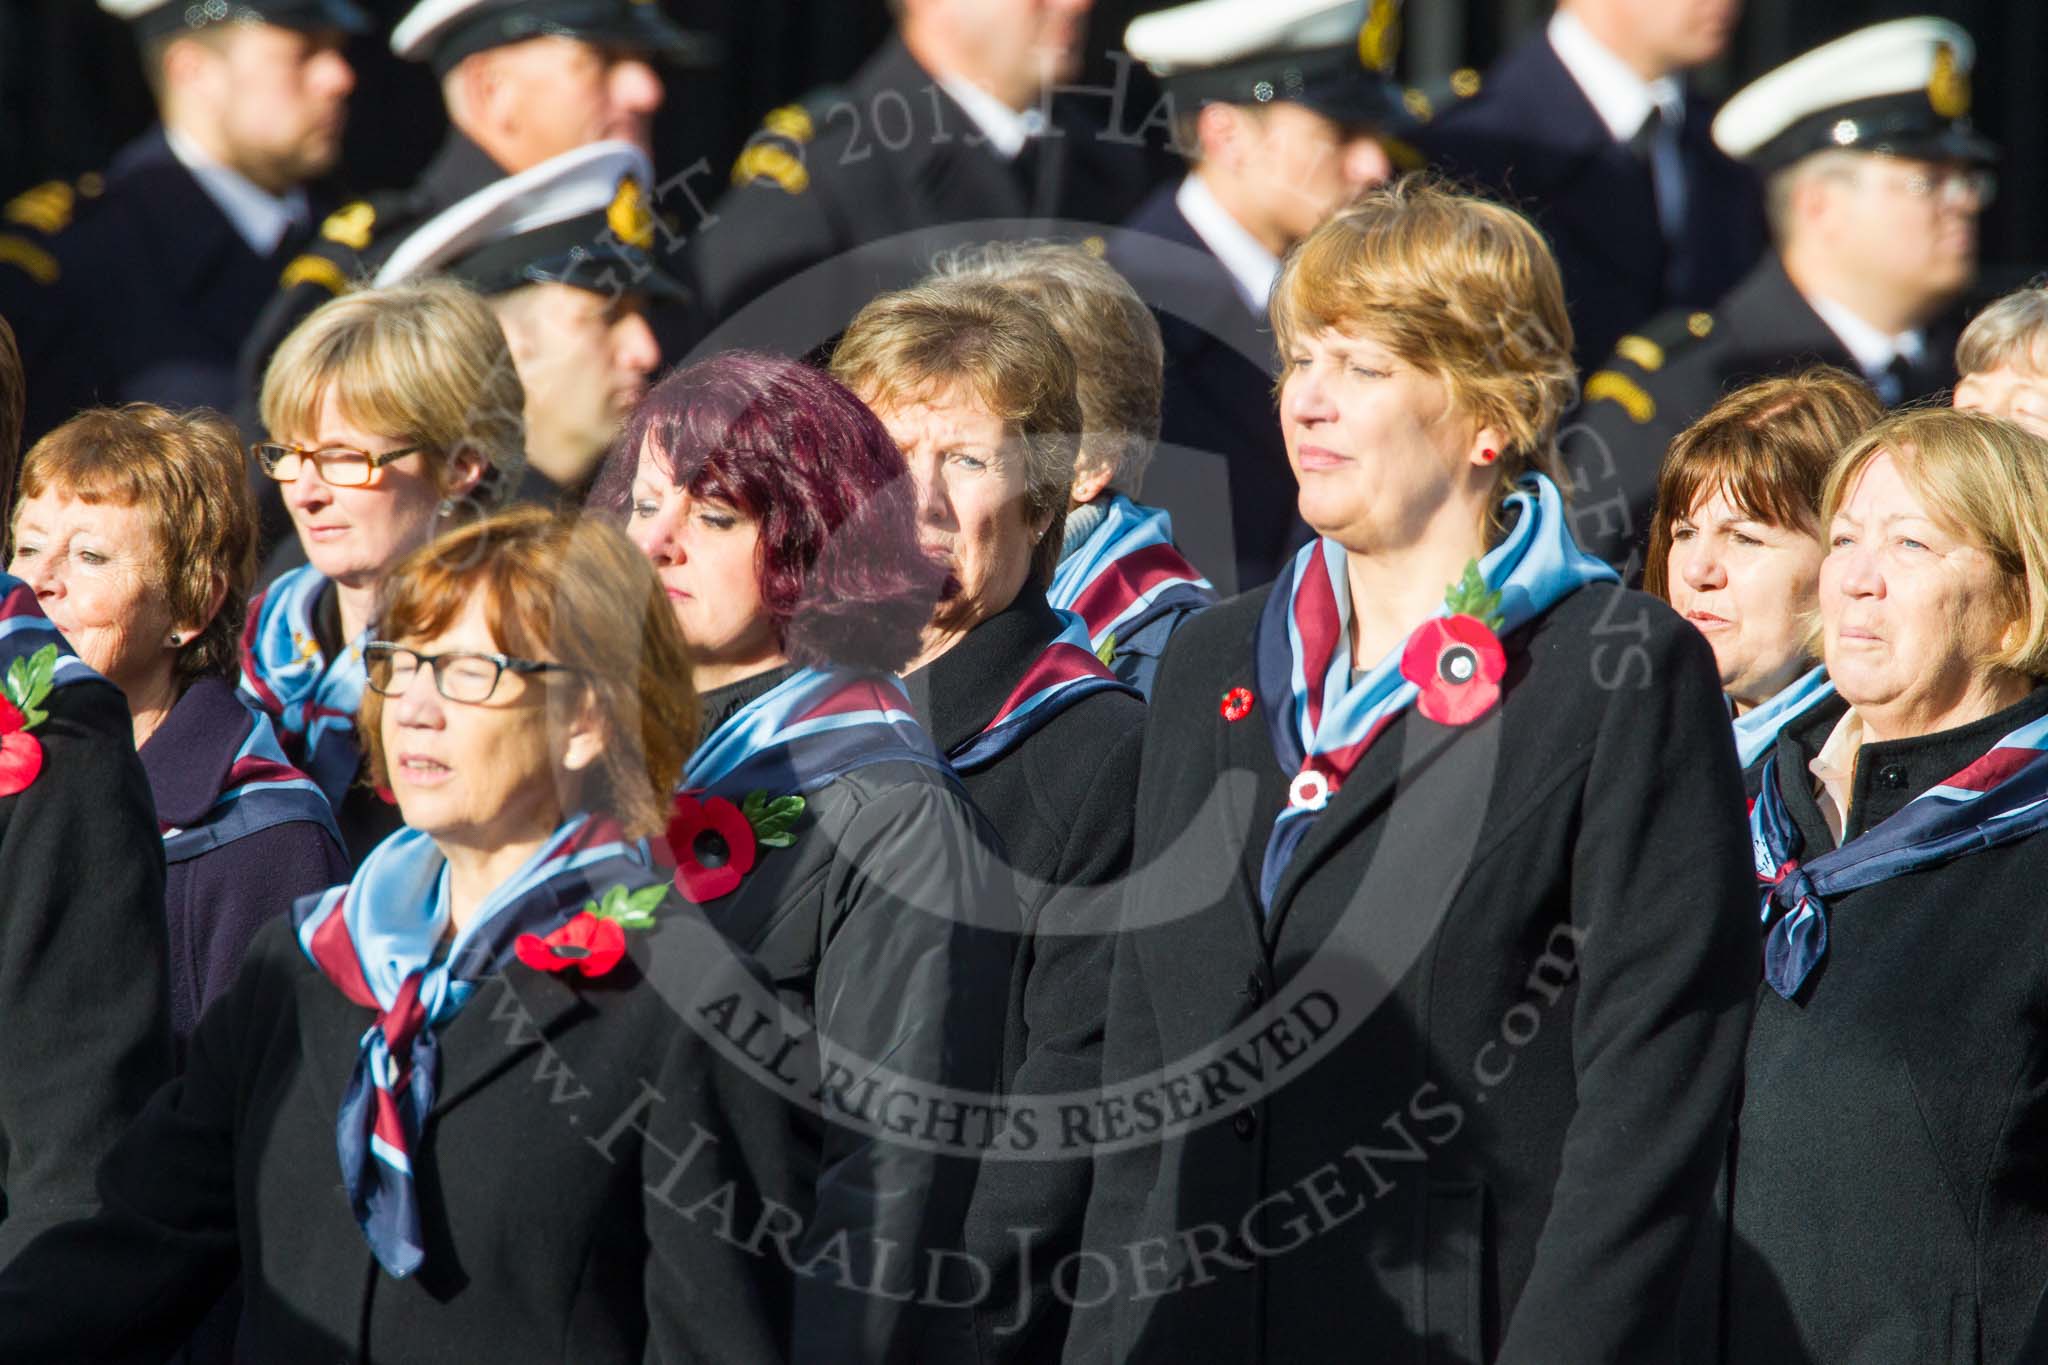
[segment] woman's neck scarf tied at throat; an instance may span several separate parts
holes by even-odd
[[[1262,907],[1268,911],[1282,876],[1300,841],[1379,734],[1418,697],[1418,687],[1401,673],[1402,646],[1397,646],[1355,680],[1351,644],[1352,607],[1344,547],[1321,537],[1300,549],[1272,590],[1258,624],[1254,644],[1257,688],[1276,758],[1289,775],[1318,774],[1323,781],[1308,785],[1321,799],[1292,802],[1282,810],[1269,835],[1259,887]],[[1498,635],[1511,633],[1587,583],[1619,581],[1613,568],[1578,548],[1560,492],[1547,476],[1526,475],[1505,501],[1513,523],[1504,538],[1477,565],[1486,586],[1500,595]],[[1432,619],[1451,614],[1441,605]]]
[[[1185,606],[1202,607],[1217,601],[1212,584],[1182,556],[1173,543],[1170,515],[1163,510],[1141,506],[1120,493],[1111,497],[1097,526],[1060,560],[1046,595],[1050,606],[1074,612],[1085,621],[1093,650],[1100,651],[1117,639],[1128,639],[1161,613]]]
[[[314,966],[352,1002],[376,1013],[363,1036],[335,1124],[343,1184],[373,1255],[388,1274],[403,1278],[419,1268],[425,1254],[412,1162],[426,1118],[435,1105],[439,1073],[437,1031],[462,1008],[480,981],[500,970],[521,934],[547,935],[616,884],[635,890],[665,880],[651,864],[643,841],[627,840],[609,818],[580,814],[569,818],[525,864],[489,895],[444,954],[440,950],[449,920],[446,860],[427,834],[404,829],[376,847],[349,883],[301,899],[293,909],[297,939]]]
[[[930,738],[916,718],[901,684],[894,677],[848,670],[803,668],[738,710],[702,741],[687,761],[680,785],[685,793],[717,796],[738,802],[757,790],[773,796],[804,795],[859,767],[882,761],[912,762],[942,772],[945,767]]]
[[[1731,719],[1740,765],[1745,771],[1768,753],[1785,727],[1836,694],[1824,667],[1816,667],[1751,711]]]
[[[1763,975],[1773,990],[1788,1000],[1795,996],[1828,951],[1827,898],[2030,836],[2048,827],[2048,717],[2042,717],[2006,735],[1984,755],[1859,836],[1811,860],[1801,860],[1805,840],[1783,802],[1777,756],[1769,758],[1750,817],[1754,865],[1763,890],[1761,916],[1766,926]]]
[[[319,641],[316,613],[328,580],[307,565],[279,577],[252,609],[243,637],[241,688],[272,716],[287,755],[313,780],[337,809],[362,766],[354,727],[367,681],[362,651],[370,636],[367,629],[345,645],[337,658],[328,658]]]

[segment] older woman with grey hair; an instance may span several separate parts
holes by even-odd
[[[2039,435],[2048,436],[2048,276],[2043,280],[2001,297],[1979,313],[1959,339],[1956,351],[1957,384],[1952,399],[1955,408],[1983,411],[2014,422]]]
[[[1134,501],[1159,435],[1164,352],[1158,323],[1129,282],[1104,260],[1079,246],[1048,242],[996,243],[957,250],[936,262],[935,277],[982,280],[1001,285],[1037,305],[1074,357],[1082,423],[1060,558],[1047,592],[1048,604],[1083,618],[1093,647],[1116,675],[1148,697],[1165,645],[1183,620],[1217,600],[1212,584],[1175,546],[1169,513]]]

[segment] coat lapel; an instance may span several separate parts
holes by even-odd
[[[510,1068],[539,1054],[544,1043],[550,1050],[564,1034],[598,1013],[582,993],[585,989],[616,990],[626,983],[606,981],[585,986],[571,983],[571,974],[538,971],[509,960],[499,974],[479,984],[476,994],[441,1033],[441,1072],[436,1113],[457,1105]],[[614,972],[621,975],[638,969],[623,961]]]

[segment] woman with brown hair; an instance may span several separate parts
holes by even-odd
[[[1670,1360],[1686,1325],[1678,1287],[1704,1227],[1728,1125],[1757,959],[1737,770],[1707,644],[1659,601],[1624,589],[1573,541],[1558,480],[1555,423],[1574,390],[1571,337],[1556,265],[1536,228],[1510,210],[1415,177],[1371,192],[1304,241],[1286,261],[1271,306],[1284,367],[1278,409],[1304,519],[1319,533],[1273,585],[1195,616],[1168,647],[1146,727],[1134,871],[1112,973],[1086,1259],[1052,1276],[1080,1304],[1068,1348],[1075,1361]]]
[[[1817,707],[1839,709],[1832,686],[1817,661],[1817,583],[1823,556],[1818,502],[1827,471],[1838,453],[1884,414],[1871,388],[1845,371],[1820,366],[1797,376],[1764,380],[1729,394],[1674,441],[1661,470],[1644,589],[1665,599],[1712,644],[1733,723],[1738,752],[1752,796],[1759,767],[1785,724]]]
[[[377,847],[349,881],[307,898],[260,930],[235,985],[201,1020],[184,1074],[156,1095],[100,1170],[101,1212],[45,1232],[0,1278],[0,1357],[19,1364],[148,1356],[179,1340],[238,1266],[245,1298],[237,1351],[256,1360],[476,1360],[639,1365],[648,1360],[780,1361],[790,1352],[790,1268],[711,1228],[754,1228],[770,1200],[786,1212],[796,1194],[786,1103],[762,1067],[738,1065],[724,1036],[703,1022],[719,1000],[758,989],[754,968],[669,887],[668,871],[647,856],[699,723],[685,649],[653,569],[611,528],[526,507],[452,533],[406,558],[387,576],[379,631],[365,646],[369,770],[392,789],[408,827]],[[778,1023],[762,1018],[748,1037],[769,1058],[785,1043]]]

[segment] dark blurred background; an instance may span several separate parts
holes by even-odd
[[[1731,55],[1701,79],[1721,96],[1794,54],[1867,23],[1914,14],[1939,14],[1962,23],[1978,42],[1975,118],[2006,151],[1999,195],[1984,223],[1984,260],[2001,275],[2034,268],[2048,239],[2048,190],[2030,174],[2048,151],[2048,5],[2039,0],[1947,0],[1936,5],[1887,0],[1751,0]],[[95,171],[153,116],[132,45],[122,26],[87,0],[0,0],[0,196],[46,179]],[[657,161],[667,174],[707,156],[721,177],[764,111],[852,72],[889,30],[884,0],[661,0],[677,19],[722,38],[728,58],[718,71],[674,74],[657,129]],[[443,127],[437,93],[426,69],[392,59],[381,38],[360,39],[350,51],[359,75],[343,169],[347,189],[361,191],[408,182],[436,148]],[[1438,81],[1459,67],[1486,68],[1504,48],[1548,18],[1550,0],[1409,0],[1400,72],[1408,82]],[[1155,0],[1097,0],[1089,45],[1092,69],[1081,79],[1106,84],[1111,68],[1107,56],[1133,14],[1165,7]],[[410,0],[361,0],[389,26],[410,7]],[[1134,89],[1133,120],[1149,105],[1150,91]]]

